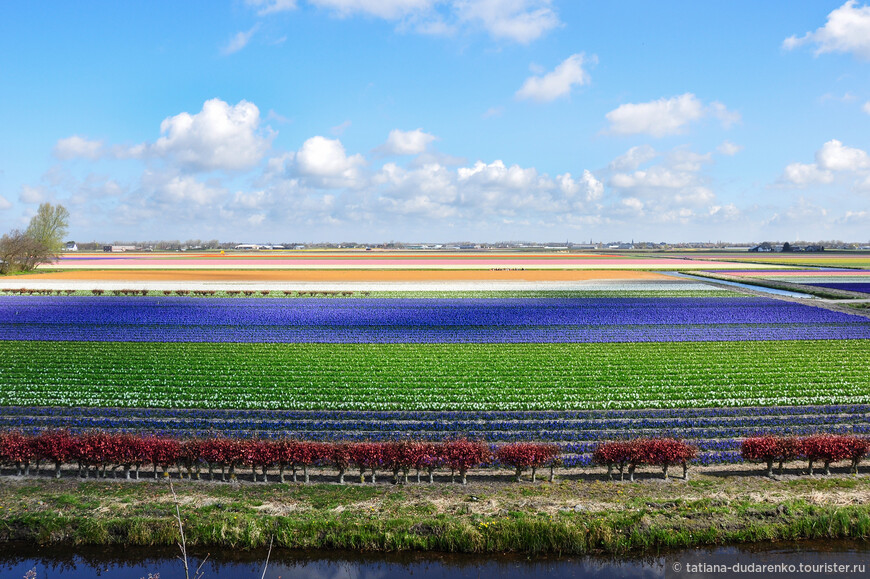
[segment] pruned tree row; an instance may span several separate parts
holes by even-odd
[[[173,475],[183,479],[233,481],[241,470],[249,471],[253,482],[310,482],[310,468],[334,469],[338,484],[345,484],[348,473],[358,473],[360,483],[376,483],[378,473],[390,473],[393,483],[406,485],[413,470],[418,484],[424,479],[432,484],[436,473],[450,471],[450,481],[467,484],[468,471],[485,466],[499,466],[513,469],[517,482],[529,470],[534,483],[539,469],[549,469],[549,481],[553,480],[556,468],[562,465],[558,446],[547,443],[522,442],[492,447],[483,442],[461,439],[443,441],[321,442],[281,439],[276,440],[217,438],[179,439],[97,431],[73,434],[65,430],[48,430],[36,435],[25,435],[18,431],[0,432],[0,468],[11,468],[19,476],[39,475],[45,467],[59,479],[64,466],[76,469],[79,477],[167,478]],[[850,472],[857,473],[858,465],[870,450],[870,441],[856,436],[818,434],[805,437],[760,436],[744,439],[740,453],[744,461],[766,463],[768,476],[772,476],[774,464],[779,462],[780,473],[785,462],[801,459],[808,460],[808,471],[812,476],[814,465],[821,463],[827,475],[833,463],[850,461]],[[618,469],[620,479],[635,480],[636,471],[640,466],[661,467],[666,480],[671,466],[682,466],[684,480],[688,478],[688,465],[697,455],[697,448],[683,441],[669,438],[641,438],[632,440],[601,442],[593,450],[592,463],[606,467],[610,479]]]

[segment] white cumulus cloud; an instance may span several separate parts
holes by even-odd
[[[337,139],[331,139],[321,136],[314,136],[305,141],[295,156],[296,171],[304,177],[312,178],[314,182],[326,188],[345,187],[355,187],[361,185],[361,170],[365,163],[364,158],[359,154],[348,156],[342,143]]]
[[[780,184],[802,187],[814,184],[828,184],[834,182],[838,178],[852,179],[865,177],[870,178],[870,156],[865,150],[846,146],[840,140],[832,139],[824,144],[815,154],[815,163],[792,163],[787,166],[779,180]]]
[[[616,158],[610,163],[609,168],[614,171],[630,171],[635,169],[657,157],[658,155],[654,148],[648,145],[639,145],[631,148],[624,154]]]
[[[191,204],[200,206],[211,205],[225,197],[225,190],[209,186],[196,180],[191,176],[174,176],[164,183],[160,184],[157,189],[157,200],[175,205],[182,204]]]
[[[782,43],[784,48],[790,50],[803,45],[811,43],[816,45],[816,54],[835,52],[852,53],[864,59],[870,60],[870,6],[857,6],[856,0],[850,0],[829,14],[825,25],[812,32],[808,32],[803,37],[791,36]]]
[[[507,167],[501,160],[497,160],[492,163],[488,164],[478,160],[472,168],[458,168],[458,176],[460,181],[471,182],[483,187],[517,189],[532,187],[538,179],[538,171],[533,168],[523,168],[517,165]]]
[[[429,144],[437,138],[419,128],[411,131],[403,131],[396,129],[390,132],[386,143],[379,148],[385,153],[393,155],[415,155],[423,153]]]
[[[85,158],[95,160],[99,158],[103,152],[103,142],[91,140],[75,135],[67,138],[59,139],[54,148],[54,155],[58,158],[63,160],[75,158]]]
[[[674,189],[683,188],[691,185],[695,182],[695,177],[687,172],[681,171],[674,171],[668,168],[661,166],[655,166],[647,170],[638,170],[632,173],[617,173],[611,179],[611,185],[620,189],[639,188],[665,188]]]
[[[5,197],[1,196],[0,197],[0,210],[4,210],[9,209],[12,207],[11,201],[10,203]]]
[[[562,62],[552,71],[542,76],[533,76],[528,78],[517,92],[516,97],[523,100],[534,100],[540,102],[548,102],[568,95],[574,86],[581,86],[589,83],[589,75],[583,68],[585,56],[581,53],[572,55]]]
[[[642,103],[626,103],[605,115],[610,124],[609,132],[620,135],[643,134],[659,137],[683,133],[689,124],[698,121],[707,116],[717,117],[726,128],[740,119],[739,114],[728,110],[723,104],[715,102],[707,106],[691,92],[679,96]]]
[[[870,156],[864,151],[860,149],[845,146],[838,140],[834,139],[825,143],[822,147],[816,154],[816,163],[823,169],[835,171],[855,171],[870,168]]]
[[[594,201],[598,200],[603,196],[604,190],[604,184],[599,180],[588,170],[584,170],[582,176],[576,180],[572,177],[571,173],[567,173],[557,176],[556,181],[561,192],[568,198],[573,198],[579,194],[582,198],[582,201]]]
[[[259,111],[255,104],[243,100],[233,106],[219,99],[212,99],[205,102],[201,111],[192,115],[186,112],[165,119],[160,125],[162,136],[150,148],[150,152],[171,162],[196,170],[241,170],[250,168],[259,163],[270,147],[271,136],[263,134],[259,126]]]
[[[781,181],[800,187],[802,187],[813,184],[826,183],[831,183],[834,178],[832,172],[825,170],[820,170],[816,164],[792,163],[785,167]]]

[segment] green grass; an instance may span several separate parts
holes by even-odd
[[[870,403],[870,340],[812,341],[555,344],[238,344],[78,342],[4,342],[0,364],[0,405],[247,408],[396,410],[585,409]]]
[[[521,485],[481,483],[444,488],[427,485],[383,485],[338,487],[334,485],[243,485],[228,492],[225,485],[175,481],[187,545],[208,548],[263,548],[274,538],[275,546],[288,548],[376,550],[427,550],[476,553],[520,552],[530,554],[644,553],[679,547],[775,540],[852,538],[865,540],[870,534],[870,506],[862,500],[870,488],[870,478],[803,478],[798,485],[757,476],[726,477],[700,473],[699,485],[680,482],[627,484],[566,480],[555,484]],[[166,483],[104,481],[97,483],[42,479],[26,485],[13,481],[0,486],[0,543],[11,540],[88,545],[174,545],[179,537],[174,503]],[[123,486],[122,501],[115,492]],[[834,481],[849,481],[848,487]],[[480,498],[469,502],[470,494]]]

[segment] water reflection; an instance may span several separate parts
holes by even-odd
[[[551,558],[528,558],[511,555],[467,556],[432,553],[420,554],[365,554],[342,552],[273,551],[266,575],[270,579],[383,579],[411,577],[419,579],[471,579],[496,577],[510,579],[552,577],[579,579],[608,578],[653,578],[732,577],[749,576],[731,573],[690,573],[688,566],[696,562],[709,565],[756,564],[806,565],[831,563],[842,564],[862,564],[870,558],[870,544],[862,542],[820,542],[816,541],[747,547],[720,547],[668,553],[650,557],[616,559],[595,557]],[[35,570],[35,579],[110,577],[114,579],[138,579],[159,573],[161,579],[183,577],[185,572],[174,548],[77,548],[6,544],[0,554],[0,577],[23,578],[28,571]],[[204,579],[219,577],[258,578],[262,575],[266,552],[222,551],[217,553],[196,552],[191,561],[194,569],[205,559],[202,569]],[[841,576],[864,577],[870,569],[869,564],[864,573],[840,573]],[[753,576],[793,576],[793,573],[757,574]],[[800,573],[801,577],[815,577],[819,574]],[[675,573],[675,563],[681,567]]]

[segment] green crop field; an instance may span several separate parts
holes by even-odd
[[[870,403],[870,340],[812,341],[568,344],[240,344],[87,342],[4,342],[0,366],[0,405],[301,409],[362,410],[472,409],[491,410],[694,407]]]

